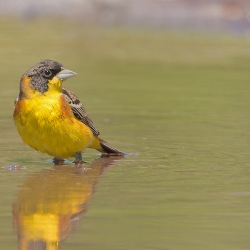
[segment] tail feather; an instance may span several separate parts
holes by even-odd
[[[98,138],[99,140],[100,146],[101,144],[102,149],[97,149],[104,154],[113,155],[123,155],[125,154],[121,151],[117,149],[112,146],[107,142],[100,138]]]

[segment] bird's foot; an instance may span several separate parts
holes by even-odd
[[[74,162],[76,166],[77,167],[81,167],[84,162],[82,159],[82,155],[81,152],[77,152],[76,155],[76,160]]]
[[[82,164],[87,162],[82,161],[78,161],[76,160],[72,163],[74,163],[76,167],[82,167]]]
[[[54,157],[53,160],[54,165],[63,165],[65,161],[63,158]]]

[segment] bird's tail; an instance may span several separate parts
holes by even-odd
[[[93,148],[101,152],[103,156],[107,155],[108,156],[123,156],[124,154],[123,152],[110,145],[109,143],[102,139],[98,137],[95,138],[97,139],[93,141],[91,146],[88,147]]]
[[[123,155],[125,154],[121,151],[117,149],[112,146],[107,142],[100,138],[99,137],[99,141],[102,148],[101,150],[98,150],[104,154],[113,155]]]

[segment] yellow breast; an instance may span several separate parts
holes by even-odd
[[[81,151],[90,145],[94,137],[90,128],[75,118],[68,104],[65,100],[63,94],[55,91],[48,91],[48,93],[43,94],[39,94],[30,99],[22,99],[18,101],[15,106],[14,119],[18,131],[24,142],[33,148],[41,152],[46,153],[52,156],[66,158],[75,156],[76,152]]]

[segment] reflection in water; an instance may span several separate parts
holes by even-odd
[[[62,165],[58,165],[50,169],[37,173],[32,173],[27,179],[21,187],[13,206],[13,216],[14,224],[18,234],[18,242],[19,250],[45,250],[60,249],[59,242],[69,236],[72,230],[86,210],[86,207],[94,190],[100,176],[111,165],[117,160],[123,157],[115,157],[113,158],[101,158],[97,159],[87,168]]]

